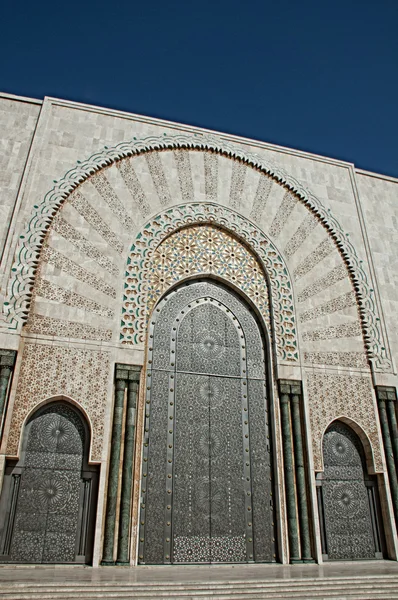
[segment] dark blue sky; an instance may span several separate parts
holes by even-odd
[[[357,167],[398,177],[398,68],[398,0],[287,0],[280,2],[265,0],[203,0],[199,2],[176,0],[92,2],[87,0],[59,2],[43,0],[39,2],[3,2],[1,11],[0,64],[0,91],[40,98],[47,95],[119,109],[233,133],[354,162]]]

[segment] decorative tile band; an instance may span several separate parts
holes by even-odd
[[[118,269],[112,263],[108,258],[98,251],[96,247],[63,218],[59,212],[53,219],[52,224],[54,230],[77,247],[81,251],[94,260],[111,275],[117,276],[119,273]]]
[[[304,364],[312,364],[334,366],[339,366],[353,368],[366,368],[368,365],[367,357],[365,353],[366,352],[304,352]]]
[[[26,318],[29,308],[33,282],[38,260],[44,237],[56,211],[75,188],[98,171],[116,162],[118,166],[129,162],[122,159],[163,149],[189,149],[222,155],[244,163],[262,172],[287,188],[298,197],[301,202],[314,213],[334,240],[353,281],[357,297],[366,346],[374,369],[382,371],[391,371],[392,367],[391,359],[384,343],[373,292],[361,263],[349,238],[331,212],[306,188],[282,169],[256,154],[211,134],[195,134],[179,133],[174,135],[152,136],[143,139],[124,142],[111,148],[106,147],[83,162],[78,161],[76,166],[65,174],[46,195],[40,204],[36,205],[24,232],[21,236],[8,286],[8,296],[5,305],[5,325],[12,329],[20,327]],[[205,171],[209,172],[209,166],[214,179],[214,163],[209,160],[205,165]],[[206,194],[217,193],[212,187],[207,184]]]
[[[25,329],[29,332],[59,337],[105,341],[111,341],[112,337],[112,331],[88,325],[80,322],[68,321],[56,318],[49,317],[37,314],[30,315]]]
[[[148,152],[145,156],[150,173],[155,187],[158,195],[161,206],[165,207],[171,205],[172,201],[166,177],[164,172],[163,167],[160,156],[158,152]]]
[[[300,225],[295,233],[289,241],[286,246],[284,250],[284,254],[289,258],[293,255],[319,223],[319,221],[314,214],[308,214]],[[347,277],[347,271],[345,267],[345,272]]]
[[[194,202],[194,193],[192,181],[192,177],[191,166],[190,162],[189,153],[183,150],[175,150],[173,153],[177,167],[178,175],[182,198],[183,198],[184,202]]]
[[[246,171],[247,168],[245,164],[234,160],[232,168],[232,173],[230,187],[230,205],[233,210],[239,210],[241,203],[243,190],[245,181]]]
[[[292,212],[298,201],[298,199],[295,195],[290,192],[286,192],[271,225],[270,232],[270,236],[273,238],[277,238],[282,230],[284,226],[287,222]]]
[[[75,191],[71,196],[69,200],[70,203],[79,213],[97,232],[104,240],[120,254],[123,254],[123,246],[120,241],[118,236],[112,231],[102,218],[81,193]]]
[[[126,160],[115,163],[123,180],[132,197],[143,217],[147,217],[151,211],[150,207],[147,201],[146,196],[135,172],[132,164],[130,160]]]
[[[205,183],[205,192],[207,201],[212,202],[217,201],[218,195],[218,154],[211,152],[205,152],[204,155]]]
[[[134,231],[134,223],[127,213],[124,206],[110,184],[106,176],[106,171],[97,173],[89,180],[108,205],[112,212],[123,226],[129,231]]]
[[[59,303],[89,311],[108,318],[112,319],[114,315],[114,311],[86,297],[61,287],[51,282],[44,279],[39,279],[35,285],[35,294],[41,297],[59,302]]]
[[[274,182],[272,178],[262,173],[259,179],[255,197],[253,203],[250,215],[250,218],[255,222],[259,222],[265,210],[272,186]]]
[[[336,245],[330,237],[327,237],[324,241],[319,244],[316,249],[307,256],[296,268],[294,272],[294,278],[296,281],[308,273],[322,260],[336,249]]]
[[[331,300],[315,308],[306,311],[300,314],[300,322],[306,322],[317,318],[321,316],[331,314],[338,311],[346,308],[351,307],[356,305],[356,300],[354,290]]]
[[[325,328],[321,328],[310,331],[303,333],[303,340],[306,341],[329,340],[329,339],[344,338],[356,337],[361,336],[362,332],[359,322],[351,322],[346,324],[342,324]]]
[[[113,287],[109,285],[103,280],[88,271],[55,249],[50,246],[45,241],[40,257],[42,261],[53,265],[67,273],[82,282],[86,283],[95,289],[113,298],[116,298],[116,291]]]
[[[324,290],[347,277],[347,270],[346,265],[342,264],[334,268],[323,277],[319,279],[310,285],[306,288],[298,295],[297,299],[299,303],[304,302],[309,298]]]

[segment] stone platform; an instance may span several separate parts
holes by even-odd
[[[75,566],[0,566],[0,600],[57,600],[76,599],[82,600],[115,598],[136,600],[162,598],[217,600],[285,599],[294,598],[298,600],[322,599],[345,600],[398,599],[398,563],[387,561],[365,561],[354,563],[331,563],[320,566],[316,565],[243,565],[171,566],[109,567],[95,568]]]

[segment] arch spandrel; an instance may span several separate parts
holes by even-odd
[[[14,403],[6,446],[6,455],[15,457],[19,454],[21,434],[23,426],[27,419],[37,408],[45,405],[49,398],[73,398],[73,404],[87,416],[91,427],[90,461],[97,462],[101,461],[103,452],[108,377],[110,373],[110,352],[69,347],[59,344],[26,343],[24,347]]]
[[[309,345],[304,354],[304,361],[309,364],[328,364],[366,368],[366,359],[359,343],[363,335],[368,354],[376,369],[389,370],[391,366],[376,313],[374,301],[363,269],[353,247],[338,222],[311,193],[277,167],[224,141],[220,145],[215,137],[186,134],[139,140],[105,149],[68,172],[36,207],[19,244],[8,289],[8,298],[5,305],[5,326],[18,329],[26,320],[32,298],[32,286],[45,233],[53,222],[58,229],[57,234],[78,242],[76,235],[58,216],[61,205],[73,202],[73,209],[81,215],[96,241],[93,248],[88,248],[85,240],[80,240],[90,259],[106,271],[105,276],[94,279],[89,269],[78,273],[78,279],[103,289],[107,279],[122,277],[121,268],[116,258],[118,241],[115,237],[115,227],[122,227],[124,237],[142,224],[148,216],[179,201],[218,202],[260,224],[260,228],[284,253],[295,280],[301,280],[300,297],[307,297],[300,310],[304,313],[303,330]],[[68,298],[75,308],[100,315],[103,320],[101,327],[83,326],[78,319],[72,322],[66,309],[62,319],[38,313],[30,330],[53,335],[60,328],[72,329],[70,337],[116,341],[111,312],[106,302],[99,307],[78,297]],[[337,310],[348,316],[344,326],[349,325],[349,337],[345,338],[341,327],[327,327],[314,320],[325,314],[332,321]],[[340,285],[343,270],[347,286],[323,303],[319,290],[327,289],[333,279]],[[329,339],[338,340],[339,350],[333,353],[321,351],[318,342],[327,343]],[[41,285],[40,291],[44,296],[55,295],[58,300],[63,293],[51,284]],[[51,262],[77,273],[75,265],[66,264],[64,259],[52,251]],[[164,166],[174,160],[179,186],[168,181],[169,173]],[[114,214],[114,223],[104,223],[100,213]],[[144,178],[151,181],[151,194],[145,194]],[[203,165],[193,178],[193,166],[198,167],[198,152]],[[226,189],[223,165],[230,164]],[[329,260],[332,255],[339,256],[340,265]],[[146,245],[147,238],[144,230],[141,244]],[[49,247],[54,250],[51,235]],[[312,240],[317,240],[317,245],[311,246]],[[51,252],[47,248],[46,260]],[[345,345],[341,339],[349,339]],[[350,281],[355,287],[348,288]],[[189,158],[194,152],[195,160]],[[96,236],[102,237],[103,243]]]
[[[367,462],[371,467],[371,472],[383,472],[384,467],[381,449],[381,442],[371,380],[370,376],[352,375],[348,373],[319,372],[315,371],[306,373],[307,391],[310,402],[310,415],[314,470],[323,471],[322,442],[325,431],[329,425],[338,419],[346,423],[356,431],[364,444]]]

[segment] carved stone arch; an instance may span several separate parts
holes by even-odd
[[[321,448],[323,448],[324,436],[333,423],[341,422],[348,426],[358,437],[362,444],[367,468],[369,474],[374,474],[380,471],[375,462],[373,446],[371,441],[368,435],[362,426],[358,424],[358,422],[342,414],[331,420],[324,429],[321,440]],[[321,453],[322,459],[322,472],[324,469],[324,465],[323,452]]]
[[[159,297],[172,285],[191,277],[213,275],[229,282],[244,293],[254,304],[263,318],[276,345],[276,353],[279,359],[296,362],[299,358],[293,288],[288,268],[281,254],[267,236],[255,225],[234,211],[211,203],[196,203],[175,207],[154,217],[142,228],[130,250],[125,277],[123,311],[120,339],[125,343],[144,343],[146,336],[146,322]],[[234,266],[233,249],[240,254]],[[182,258],[185,242],[188,256]]]
[[[112,148],[105,147],[103,151],[95,154],[72,169],[48,192],[40,204],[36,204],[25,230],[20,237],[8,287],[8,295],[5,305],[5,327],[16,329],[24,323],[28,315],[35,275],[44,238],[54,216],[65,201],[78,186],[103,168],[128,158],[164,150],[193,150],[217,154],[234,160],[255,169],[278,183],[300,200],[311,212],[327,231],[337,248],[345,264],[354,288],[365,343],[369,358],[376,369],[391,369],[391,361],[383,342],[376,305],[364,270],[353,246],[337,220],[312,193],[278,167],[253,153],[247,152],[231,143],[208,134],[182,134],[166,135],[147,138],[119,144]]]
[[[64,394],[50,396],[47,398],[38,402],[29,409],[22,422],[19,440],[18,452],[16,457],[20,457],[22,448],[25,428],[34,414],[46,406],[60,402],[72,406],[81,418],[86,430],[87,442],[87,457],[89,462],[93,462],[90,459],[92,451],[93,431],[92,423],[89,415],[84,406],[73,398]]]

